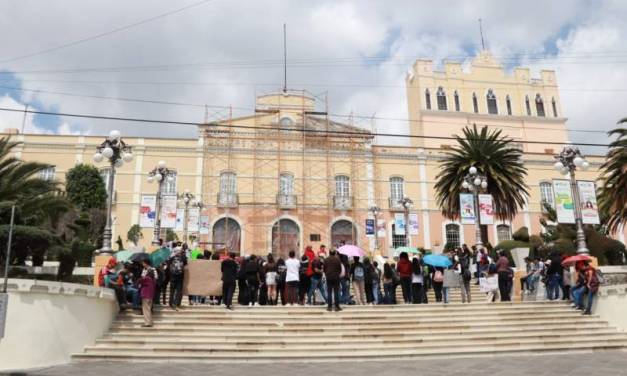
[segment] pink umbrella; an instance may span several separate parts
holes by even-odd
[[[365,255],[365,252],[360,248],[354,245],[344,245],[338,249],[338,252],[347,256],[348,257],[356,257],[354,256],[360,257]]]

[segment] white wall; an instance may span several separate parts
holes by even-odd
[[[14,279],[9,279],[9,296],[7,322],[5,336],[0,342],[0,371],[23,369],[69,363],[71,354],[83,351],[85,346],[93,343],[108,330],[118,311],[118,306],[113,291],[84,285],[55,282]]]
[[[604,286],[600,287],[599,292],[593,306],[593,313],[600,316],[605,321],[609,322],[610,326],[614,326],[623,331],[627,331],[627,284],[621,284],[623,285]]]

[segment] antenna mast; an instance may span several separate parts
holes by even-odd
[[[479,25],[480,34],[481,40],[482,50],[486,51],[485,50],[485,46],[483,33],[482,28],[482,19],[480,18],[478,19]]]
[[[287,55],[286,34],[286,24],[285,22],[283,26],[284,52],[284,81],[283,92],[286,93],[287,91]]]

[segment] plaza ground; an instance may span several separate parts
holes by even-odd
[[[186,375],[222,375],[226,376],[257,375],[271,375],[278,376],[299,374],[300,375],[410,375],[458,375],[471,376],[498,375],[519,376],[566,375],[570,376],[583,375],[627,375],[627,351],[602,351],[577,354],[563,354],[483,357],[478,358],[438,359],[407,359],[365,362],[314,363],[230,364],[158,363],[96,362],[83,362],[31,371],[17,374],[30,375],[120,375],[124,374],[157,376]]]

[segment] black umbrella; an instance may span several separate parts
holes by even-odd
[[[150,257],[148,253],[142,252],[143,253],[138,253],[134,254],[130,257],[130,261],[133,262],[139,263],[141,264],[144,260],[148,262],[148,264],[151,264]]]

